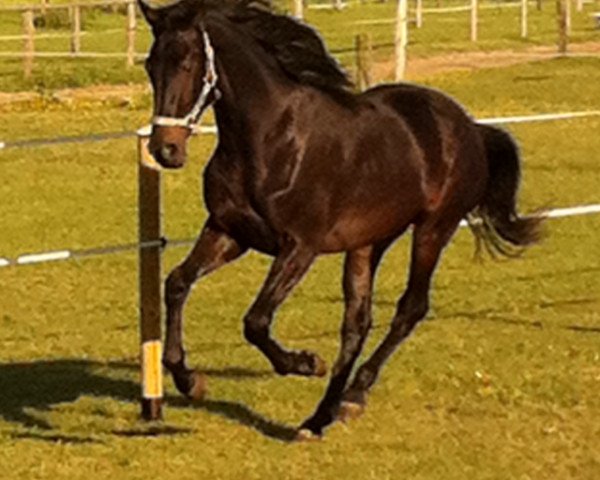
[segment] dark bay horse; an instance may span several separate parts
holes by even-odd
[[[182,339],[182,310],[192,283],[253,248],[275,258],[262,288],[244,318],[244,336],[266,356],[278,374],[325,375],[326,364],[313,352],[287,350],[270,336],[270,326],[277,309],[320,253],[346,252],[342,283],[345,305],[340,350],[325,394],[313,415],[299,427],[299,439],[319,435],[335,418],[358,414],[385,361],[427,313],[431,279],[442,252],[463,218],[469,218],[477,239],[491,251],[507,255],[538,240],[538,220],[520,217],[515,207],[520,174],[518,150],[510,135],[496,128],[477,124],[457,103],[438,91],[406,83],[378,86],[358,95],[351,91],[349,79],[326,50],[320,37],[309,27],[285,15],[276,14],[264,4],[245,0],[185,0],[156,10],[140,3],[155,38],[146,66],[154,91],[154,118],[149,150],[164,168],[180,168],[186,161],[186,141],[205,108],[214,107],[219,142],[204,172],[204,194],[209,217],[188,257],[170,273],[166,282],[167,325],[164,362],[180,392],[194,399],[203,395],[203,376],[186,365]],[[408,283],[384,340],[349,382],[353,368],[371,326],[371,296],[376,269],[387,247],[411,226],[413,237]]]

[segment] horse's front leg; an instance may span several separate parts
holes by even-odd
[[[270,327],[276,310],[307,271],[316,255],[312,250],[290,239],[281,249],[274,261],[262,288],[253,304],[244,318],[244,333],[247,340],[258,348],[269,360],[278,374],[295,374],[309,376],[323,376],[326,372],[325,362],[314,353],[303,351],[289,351],[281,347],[270,335]]]
[[[198,372],[187,367],[185,361],[185,353],[182,342],[183,308],[191,287],[195,281],[231,261],[237,258],[245,252],[246,248],[240,245],[236,241],[213,224],[209,217],[188,257],[168,275],[165,285],[165,300],[167,312],[165,350],[163,357],[163,364],[171,373],[178,390],[183,394],[194,399],[201,398],[204,392],[204,379]]]

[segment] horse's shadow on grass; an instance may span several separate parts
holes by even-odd
[[[114,362],[104,363],[85,360],[59,359],[17,363],[0,363],[0,418],[8,422],[16,423],[30,430],[24,433],[15,433],[13,437],[68,443],[78,443],[97,442],[94,438],[72,436],[57,434],[55,429],[40,413],[49,412],[55,405],[74,402],[82,396],[106,397],[128,402],[138,402],[140,387],[135,381],[119,378],[124,373],[137,371],[139,367],[131,362]],[[253,429],[268,437],[283,441],[290,441],[296,433],[292,427],[269,420],[241,403],[219,400],[206,400],[192,404],[181,397],[166,396],[167,408],[193,408],[203,410],[237,422],[242,425]],[[161,426],[154,425],[147,428],[137,428],[127,431],[114,431],[115,436],[150,436],[188,434],[193,430],[165,425]],[[232,379],[239,378],[258,378],[270,376],[270,372],[233,368],[203,370],[207,376]]]

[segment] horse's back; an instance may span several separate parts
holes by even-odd
[[[453,187],[455,195],[459,194],[468,197],[467,192],[474,198],[479,196],[484,187],[487,174],[487,163],[481,133],[473,119],[455,100],[438,90],[407,83],[379,86],[360,95],[362,101],[377,105],[380,110],[388,109],[393,111],[416,144],[422,166],[420,173],[428,208],[433,208],[443,200],[442,195],[452,193],[447,187]]]

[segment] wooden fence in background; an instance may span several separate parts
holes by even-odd
[[[40,4],[34,5],[0,7],[0,13],[5,11],[20,12],[22,16],[22,35],[0,36],[0,40],[23,40],[23,49],[19,51],[0,51],[0,57],[22,58],[25,78],[31,76],[35,58],[124,58],[127,67],[132,67],[138,58],[143,58],[146,54],[136,53],[135,46],[137,23],[137,13],[136,0],[103,0],[64,4],[53,4],[46,0],[40,0]],[[395,0],[398,4],[396,18],[359,21],[356,24],[369,25],[386,23],[395,24],[393,40],[395,55],[395,76],[397,81],[404,78],[407,60],[406,49],[408,42],[409,22],[421,29],[425,14],[440,14],[464,11],[470,16],[470,39],[475,43],[478,39],[479,9],[513,7],[520,8],[520,31],[523,38],[528,37],[528,5],[530,0],[520,0],[494,5],[480,5],[478,0],[465,0],[465,5],[448,7],[423,8],[423,0]],[[83,52],[81,46],[81,37],[90,33],[82,31],[81,10],[85,9],[111,6],[115,9],[124,5],[126,12],[126,21],[124,27],[126,42],[125,51],[113,53]],[[355,52],[356,64],[357,85],[367,86],[371,83],[369,71],[371,49],[390,45],[372,45],[369,37],[361,36],[356,38],[354,49],[344,49],[344,53],[348,51]],[[36,33],[35,15],[44,13],[52,9],[66,9],[69,13],[71,33]],[[582,10],[584,0],[555,0],[557,5],[558,53],[566,54],[570,27],[570,2],[574,2],[578,11]],[[35,40],[43,38],[70,38],[70,51],[65,52],[36,51]],[[308,2],[304,0],[292,0],[295,17],[303,18],[303,9]],[[332,8],[341,9],[348,4],[334,0],[328,5]],[[541,0],[534,0],[537,8],[541,9]],[[409,17],[409,1],[414,4]]]
[[[137,25],[137,13],[136,0],[108,0],[63,4],[52,4],[45,0],[41,0],[39,4],[19,6],[8,6],[0,7],[0,12],[13,12],[20,13],[22,17],[22,35],[0,36],[0,40],[23,40],[23,47],[22,51],[0,51],[0,57],[17,58],[23,58],[23,69],[26,79],[31,76],[35,58],[124,58],[127,68],[134,66],[136,58],[145,56],[145,54],[136,54],[135,45]],[[112,7],[116,10],[119,6],[124,6],[126,10],[126,20],[124,28],[126,48],[124,52],[105,53],[99,52],[83,52],[81,46],[81,37],[89,33],[82,31],[82,10],[103,7]],[[44,33],[40,34],[36,32],[35,21],[36,14],[44,16],[49,10],[68,10],[71,29],[70,33]],[[68,52],[58,52],[36,51],[35,39],[70,38],[70,48]],[[123,30],[112,30],[108,33],[117,32]],[[100,34],[108,32],[97,32]]]

